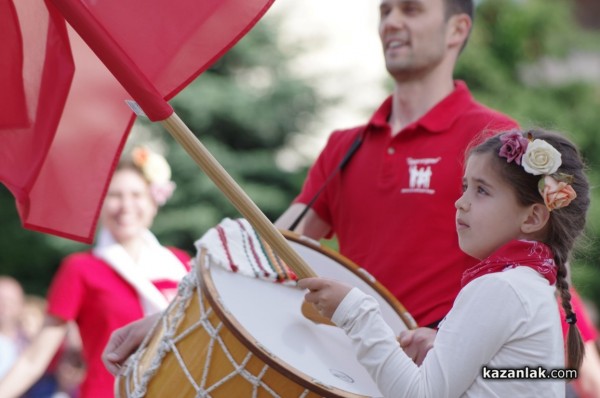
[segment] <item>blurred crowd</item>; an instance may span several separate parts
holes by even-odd
[[[32,341],[43,325],[45,313],[46,300],[40,296],[26,294],[21,284],[14,278],[7,276],[0,276],[0,380],[19,356]],[[22,397],[27,398],[77,398],[80,384],[85,374],[85,365],[82,354],[81,342],[77,328],[75,324],[70,324],[68,332],[60,350],[56,354],[44,374]]]

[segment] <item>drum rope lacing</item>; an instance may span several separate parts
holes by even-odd
[[[196,272],[191,271],[179,283],[177,298],[173,300],[161,317],[152,328],[151,332],[146,335],[140,346],[128,360],[125,370],[121,376],[125,378],[125,385],[133,384],[133,391],[127,394],[127,398],[142,398],[146,396],[149,382],[158,370],[166,354],[172,352],[190,384],[191,384],[196,392],[195,398],[209,398],[211,393],[219,387],[239,375],[252,385],[252,398],[257,398],[262,389],[275,398],[282,398],[262,380],[269,368],[268,364],[264,366],[256,376],[245,368],[254,355],[250,351],[239,364],[238,364],[220,335],[221,330],[225,325],[220,321],[216,327],[212,325],[209,318],[213,312],[212,308],[206,308],[200,290]],[[177,343],[191,334],[199,327],[203,327],[210,337],[206,359],[199,384],[187,367],[183,358],[177,347]],[[216,342],[232,365],[234,370],[210,386],[206,386],[213,353],[215,349]],[[157,348],[157,351],[148,367],[141,376],[136,370],[140,367],[144,351],[160,324],[164,331]],[[175,335],[180,322],[185,315],[186,303],[192,299],[198,300],[200,311],[200,319],[185,330],[179,336]],[[305,398],[311,392],[306,388],[298,398]],[[198,265],[194,264],[194,268]]]

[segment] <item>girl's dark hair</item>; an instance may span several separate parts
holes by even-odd
[[[585,165],[576,146],[564,136],[560,134],[539,129],[535,129],[527,131],[519,131],[525,138],[542,139],[551,145],[561,153],[562,163],[557,172],[570,175],[574,178],[571,184],[577,196],[568,206],[552,210],[548,222],[547,235],[543,242],[551,248],[554,254],[554,259],[558,269],[556,286],[560,296],[567,320],[575,320],[575,316],[571,304],[571,296],[567,279],[567,264],[577,239],[584,231],[586,216],[590,203],[590,187],[585,171]],[[504,157],[500,157],[499,153],[502,143],[500,139],[501,133],[490,138],[469,150],[467,155],[476,154],[493,153],[493,166],[506,181],[513,187],[519,202],[525,206],[537,203],[544,204],[544,200],[538,190],[538,183],[543,176],[530,174],[514,161],[509,163]],[[579,368],[583,358],[584,347],[578,328],[570,321],[567,342],[567,367],[572,368]]]

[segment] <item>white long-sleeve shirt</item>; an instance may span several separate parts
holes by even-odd
[[[564,355],[563,340],[557,304],[554,295],[555,288],[535,271],[525,266],[490,274],[475,279],[461,290],[451,310],[440,326],[434,345],[420,367],[404,354],[397,341],[396,336],[380,315],[377,301],[354,288],[344,299],[331,319],[351,338],[358,359],[371,375],[386,398],[399,397],[540,397],[565,397],[565,380],[536,380],[528,379],[492,380],[483,378],[482,370],[484,365],[491,369],[521,369],[528,367],[537,371],[539,366],[547,370],[564,368]]]

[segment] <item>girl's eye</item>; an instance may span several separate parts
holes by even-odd
[[[484,187],[478,186],[477,191],[480,195],[481,194],[487,195],[487,191],[483,188]]]
[[[468,187],[469,186],[465,183],[463,183],[462,186],[462,191],[463,193],[466,192],[466,191]]]

